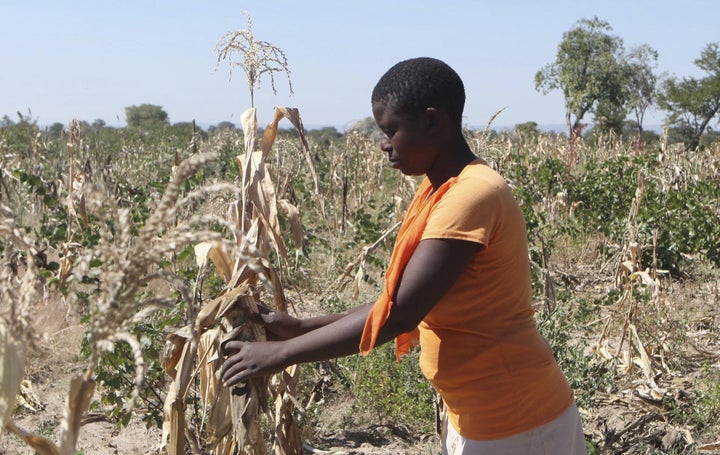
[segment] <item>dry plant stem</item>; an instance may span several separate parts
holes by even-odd
[[[638,244],[638,234],[637,217],[640,209],[640,205],[645,192],[645,183],[643,175],[639,173],[638,178],[638,186],[631,207],[627,222],[627,231],[625,244],[621,252],[615,274],[616,278],[616,283],[624,288],[623,293],[616,306],[618,312],[629,298],[631,302],[628,308],[623,322],[621,335],[619,344],[616,350],[615,357],[619,355],[627,335],[627,331],[632,319],[636,305],[635,299],[632,296],[632,291],[634,287],[634,278],[635,274],[638,270],[641,259],[639,253],[641,248]],[[612,321],[611,317],[606,323],[598,343],[598,345],[602,342],[607,335],[607,331]]]
[[[538,235],[541,251],[541,257],[542,261],[541,268],[543,276],[543,293],[547,310],[551,312],[554,311],[557,305],[557,297],[555,285],[549,269],[549,257],[543,236],[539,234]]]
[[[383,233],[374,243],[369,246],[363,248],[361,253],[358,256],[356,260],[346,266],[342,275],[336,279],[334,283],[330,285],[327,292],[331,292],[338,289],[342,289],[344,285],[344,281],[349,277],[352,270],[359,266],[362,268],[362,264],[364,264],[368,256],[391,234],[401,225],[401,222],[397,222]]]

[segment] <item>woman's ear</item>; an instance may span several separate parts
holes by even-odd
[[[444,112],[433,107],[429,107],[424,111],[424,115],[427,123],[428,128],[428,132],[432,133],[436,133],[444,128],[444,124],[447,120],[446,115],[444,115]]]

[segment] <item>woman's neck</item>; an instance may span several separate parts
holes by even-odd
[[[454,142],[442,156],[443,159],[439,159],[432,168],[426,174],[434,189],[436,189],[450,178],[458,176],[466,166],[477,158],[465,140],[463,138]]]

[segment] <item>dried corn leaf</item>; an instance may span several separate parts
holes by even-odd
[[[185,432],[186,428],[185,417],[185,397],[191,381],[193,366],[197,351],[197,339],[192,332],[190,337],[185,344],[183,348],[183,352],[179,362],[180,366],[170,387],[163,406],[163,414],[164,416],[161,445],[161,449],[167,447],[167,450],[170,455],[183,455],[185,447]]]
[[[0,415],[3,427],[8,422],[15,407],[17,394],[24,374],[24,369],[26,353],[26,348],[23,340],[7,327],[0,320],[0,379],[2,387],[0,390]]]
[[[59,455],[61,454],[60,450],[53,442],[46,438],[17,427],[11,420],[6,424],[5,428],[19,437],[40,455]]]
[[[227,284],[232,276],[233,266],[233,262],[223,243],[219,241],[206,241],[195,245],[194,249],[196,258],[196,262],[199,268],[204,268],[209,258],[215,266],[218,273]]]
[[[302,248],[304,236],[304,232],[300,218],[300,213],[297,207],[292,204],[286,199],[281,199],[277,201],[279,206],[284,212],[289,220],[295,247],[298,250]]]
[[[262,252],[266,249],[261,242],[266,237],[262,235],[252,235],[247,228],[248,216],[252,215],[252,222],[259,218],[263,226],[267,229],[270,235],[270,239],[278,254],[284,257],[288,257],[281,233],[277,213],[277,205],[274,185],[268,173],[262,158],[262,152],[246,153],[237,157],[238,165],[243,170],[243,178],[244,198],[242,207],[246,208],[240,218],[243,224],[239,227],[247,234],[245,239]]]
[[[20,382],[19,392],[17,395],[18,406],[33,412],[37,412],[45,408],[45,405],[40,400],[34,389],[30,380],[25,379]]]
[[[249,108],[241,114],[240,121],[244,134],[244,139],[245,155],[251,158],[255,149],[257,129],[257,120],[255,108]],[[250,169],[251,159],[241,160],[239,156],[237,159],[239,169],[241,170],[242,184],[243,189],[241,202],[239,206],[238,216],[236,220],[238,223],[237,227],[241,232],[246,233],[247,229],[245,223],[247,220],[246,207],[248,207],[247,202],[247,189],[250,184]]]
[[[352,298],[356,300],[359,298],[360,286],[364,278],[365,274],[365,261],[363,260],[360,264],[356,272],[355,277],[353,281],[353,285]]]
[[[279,122],[284,116],[283,112],[279,109],[275,107],[274,113],[274,117],[270,124],[266,128],[264,134],[261,148],[264,158],[272,147],[276,138],[277,131]]]
[[[176,366],[182,355],[186,343],[192,334],[192,330],[189,325],[181,328],[175,332],[166,336],[166,343],[161,358],[161,365],[164,371],[171,377],[175,377],[176,373]]]
[[[281,311],[287,311],[287,302],[282,284],[280,278],[274,269],[270,265],[269,261],[265,258],[260,261],[264,268],[264,274],[269,278],[272,285],[272,291],[276,310]]]
[[[639,279],[642,283],[648,287],[653,290],[657,288],[658,284],[650,275],[647,271],[639,271],[632,273],[629,277],[631,281],[635,279]]]
[[[273,120],[267,127],[263,138],[262,149],[263,158],[267,155],[275,141],[279,121],[283,118],[287,118],[298,132],[303,146],[303,153],[309,168],[322,214],[325,218],[324,201],[321,195],[318,175],[305,133],[304,127],[298,108],[283,107],[277,106],[274,111],[274,116]]]
[[[161,442],[158,448],[159,453],[167,453],[172,455],[179,454],[183,454],[184,448],[184,440],[185,420],[184,411],[185,405],[183,401],[178,399],[178,384],[174,379],[169,386],[163,408],[163,422],[162,427]]]
[[[255,108],[249,108],[242,113],[240,117],[240,123],[243,130],[245,141],[244,139],[245,151],[254,151],[258,126]]]
[[[324,218],[326,217],[325,213],[324,202],[320,189],[319,180],[314,161],[311,154],[308,142],[306,138],[304,128],[298,108],[282,107],[276,107],[275,110],[280,110],[283,114],[293,125],[299,133],[303,146],[304,155],[312,177],[318,202],[320,206],[321,212]]]
[[[71,454],[75,453],[76,444],[83,416],[84,416],[89,408],[95,389],[95,384],[94,380],[79,375],[71,379],[70,388],[65,406],[64,416],[61,424],[60,439],[61,454]]]
[[[260,412],[264,410],[267,402],[267,378],[254,378],[232,388],[230,392],[230,409],[233,426],[233,436],[241,452],[258,455],[265,455],[265,445],[259,421]],[[253,295],[240,295],[233,299],[228,299],[224,305],[226,305],[218,315],[223,317],[222,324],[225,335],[220,339],[221,343],[230,339],[246,341],[265,341],[264,327],[250,322],[250,312],[258,310],[251,307],[256,304]]]
[[[230,389],[221,386],[216,375],[219,368],[218,339],[222,333],[227,332],[221,340],[236,339],[250,341],[265,340],[264,328],[250,322],[249,315],[251,311],[257,311],[257,303],[248,286],[240,286],[209,302],[206,308],[213,308],[207,313],[212,315],[212,322],[209,317],[202,323],[220,322],[223,332],[217,329],[210,330],[201,337],[197,352],[200,376],[202,398],[206,407],[208,442],[214,453],[221,455],[239,453],[243,453],[260,455],[265,454],[265,445],[259,422],[259,415],[267,399],[267,380],[262,378],[248,381],[241,386]],[[172,435],[181,429],[176,423],[168,433]]]
[[[219,329],[212,329],[203,334],[200,339],[198,347],[200,390],[206,417],[206,429],[208,436],[208,442],[212,451],[216,453],[215,447],[230,435],[232,430],[232,417],[230,411],[230,389],[222,386],[216,374],[219,369],[220,361],[218,350],[218,340],[221,333]]]
[[[280,111],[284,117],[288,119],[298,132],[300,136],[303,146],[308,152],[309,157],[309,145],[305,135],[305,132],[299,110],[297,108],[278,106],[274,108]],[[311,170],[312,174],[316,174],[315,171]],[[314,170],[314,166],[312,166]]]
[[[257,302],[252,294],[249,286],[238,286],[210,302],[217,302],[218,308],[216,316],[216,322],[223,318],[230,318],[232,327],[236,327],[249,321],[249,312],[258,312]],[[258,338],[252,338],[249,340],[254,340]]]
[[[273,280],[271,274],[274,273],[268,260],[259,255],[259,251],[255,251],[250,248],[253,257],[246,256],[242,256],[237,259],[235,265],[235,270],[232,278],[227,287],[231,289],[240,286],[248,286],[252,287],[257,285],[258,281],[262,282],[266,289],[274,293],[281,291],[281,287],[276,285],[280,283]],[[253,225],[258,224],[256,219]]]
[[[639,355],[639,359],[635,359],[634,362],[640,366],[648,382],[653,389],[657,389],[658,387],[654,380],[655,374],[653,369],[651,360],[637,332],[635,325],[631,323],[629,325],[629,329],[632,336],[632,340]]]
[[[274,451],[276,455],[293,455],[302,453],[302,437],[297,425],[294,415],[294,411],[299,406],[295,399],[294,395],[299,378],[300,369],[298,365],[293,365],[274,377],[273,380],[276,392],[275,401],[275,434]]]
[[[250,293],[250,287],[247,285],[240,285],[225,292],[216,298],[206,303],[200,311],[196,319],[196,327],[200,330],[213,327],[222,315],[234,302],[240,296]]]
[[[287,250],[281,232],[278,216],[276,196],[275,192],[274,185],[264,168],[261,174],[259,184],[252,187],[249,192],[255,210],[253,215],[260,218],[270,235],[269,239],[272,243],[277,253],[283,258],[287,258]],[[259,246],[260,252],[265,251]],[[262,256],[267,257],[267,253]]]

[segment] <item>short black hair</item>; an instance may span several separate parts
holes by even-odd
[[[453,119],[460,126],[462,122],[462,116],[465,100],[465,92],[463,83],[460,77],[449,65],[438,59],[426,57],[420,57],[402,61],[394,65],[379,79],[372,92],[372,103],[384,103],[400,114],[413,114],[430,107],[443,109],[450,113]]]

